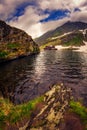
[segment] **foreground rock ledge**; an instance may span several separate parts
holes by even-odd
[[[69,87],[68,89],[62,85],[55,85],[53,88],[44,95],[44,102],[42,104],[38,104],[36,109],[35,110],[32,114],[30,121],[26,123],[27,124],[23,127],[19,128],[19,130],[59,130],[59,128],[60,122],[63,117],[64,112],[65,112],[68,107],[71,95],[71,93],[70,95],[71,91]]]

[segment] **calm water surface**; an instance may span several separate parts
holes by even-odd
[[[87,53],[78,52],[71,50],[56,50],[58,51],[52,50],[45,50],[47,51],[42,51],[40,54],[23,58],[18,60],[13,61],[0,65],[0,95],[6,98],[8,98],[16,104],[22,103],[34,98],[46,92],[50,87],[51,86],[56,83],[64,83],[65,86],[70,87],[72,88],[74,96],[77,98],[79,98],[84,101],[84,102],[87,106]]]

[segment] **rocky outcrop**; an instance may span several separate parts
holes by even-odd
[[[27,130],[45,130],[43,129],[50,130],[59,130],[59,126],[60,122],[63,117],[64,112],[65,112],[68,107],[69,102],[70,98],[70,92],[71,90],[66,88],[63,86],[56,85],[52,88],[51,89],[51,90],[46,93],[44,97],[44,102],[42,106],[41,105],[41,104],[38,105],[36,109],[32,114],[30,121],[29,120],[28,125],[26,129]],[[36,112],[38,108],[39,110],[41,106],[41,110],[38,112]],[[22,128],[19,129],[22,130]]]
[[[30,36],[25,32],[22,30],[18,29],[14,27],[12,27],[8,25],[3,21],[0,20],[0,62],[6,60],[14,59],[20,57],[29,55],[35,53],[39,52],[39,48],[37,44],[32,40],[31,36]]]
[[[13,112],[13,115],[12,112],[10,113],[11,115],[10,114],[11,118],[8,118],[9,116],[6,119],[8,119],[8,121],[5,120],[3,120],[3,118],[0,120],[3,121],[2,126],[1,128],[3,128],[4,130],[84,130],[84,129],[87,129],[87,109],[78,102],[76,102],[74,100],[71,99],[75,99],[72,97],[71,89],[64,86],[63,86],[63,84],[60,85],[54,85],[52,88],[50,87],[50,90],[43,95],[43,96],[41,96],[41,100],[38,100],[39,102],[36,102],[36,103],[34,101],[32,103],[30,103],[31,105],[28,105],[28,107],[25,107],[26,106],[26,104],[23,105],[23,109],[22,109],[23,111],[22,111],[24,113],[24,116],[22,115],[22,112],[21,115],[19,114],[21,110],[21,109],[18,109],[19,107],[17,106],[16,109],[15,108],[11,108],[16,111],[16,109],[18,109],[18,111],[17,111],[18,116],[17,115],[15,115],[16,113]],[[18,119],[17,122],[14,123],[14,119],[17,119],[17,117],[18,117]],[[25,113],[25,110],[28,110],[26,111],[28,113],[27,116],[25,116],[26,113]],[[34,106],[34,109],[30,109],[30,107],[32,108],[32,105]],[[5,102],[4,102],[3,109],[5,105],[6,105],[7,108],[7,105],[5,104]],[[10,108],[12,104],[8,104],[8,108],[9,108],[9,105],[10,105]],[[12,118],[13,119],[13,124],[10,119]],[[1,100],[1,104],[3,104],[3,102],[2,101],[4,101],[4,100]],[[21,116],[20,120],[19,120],[19,116]],[[5,125],[6,122],[6,126],[4,127],[3,124]],[[7,114],[5,110],[5,114]],[[0,116],[3,117],[3,115]],[[16,118],[14,118],[14,115]],[[6,103],[8,102],[6,101]],[[9,109],[6,109],[9,110]],[[13,116],[13,118],[12,117]]]

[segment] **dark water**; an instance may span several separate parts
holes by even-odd
[[[86,105],[87,103],[87,53],[76,52],[71,50],[63,50],[57,51],[53,50],[43,51],[40,54],[32,56],[26,57],[24,58],[0,65],[0,95],[10,99],[12,101],[17,104],[24,102],[25,102],[38,96],[44,93],[48,90],[49,90],[50,86],[56,83],[64,83],[64,85],[72,88],[74,96],[77,98],[80,98],[80,100],[83,100]]]

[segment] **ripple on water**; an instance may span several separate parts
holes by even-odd
[[[53,84],[60,83],[64,83],[65,85],[70,87],[73,88],[73,94],[81,98],[86,102],[87,96],[86,97],[87,91],[87,54],[83,52],[78,52],[71,50],[60,50],[56,51],[54,50],[48,51],[50,50],[46,51],[42,51],[40,54],[33,56],[25,57],[25,58],[13,61],[3,65],[0,65],[0,93],[5,97],[9,98],[14,102],[18,104],[24,102],[25,102],[38,96],[46,92]]]

